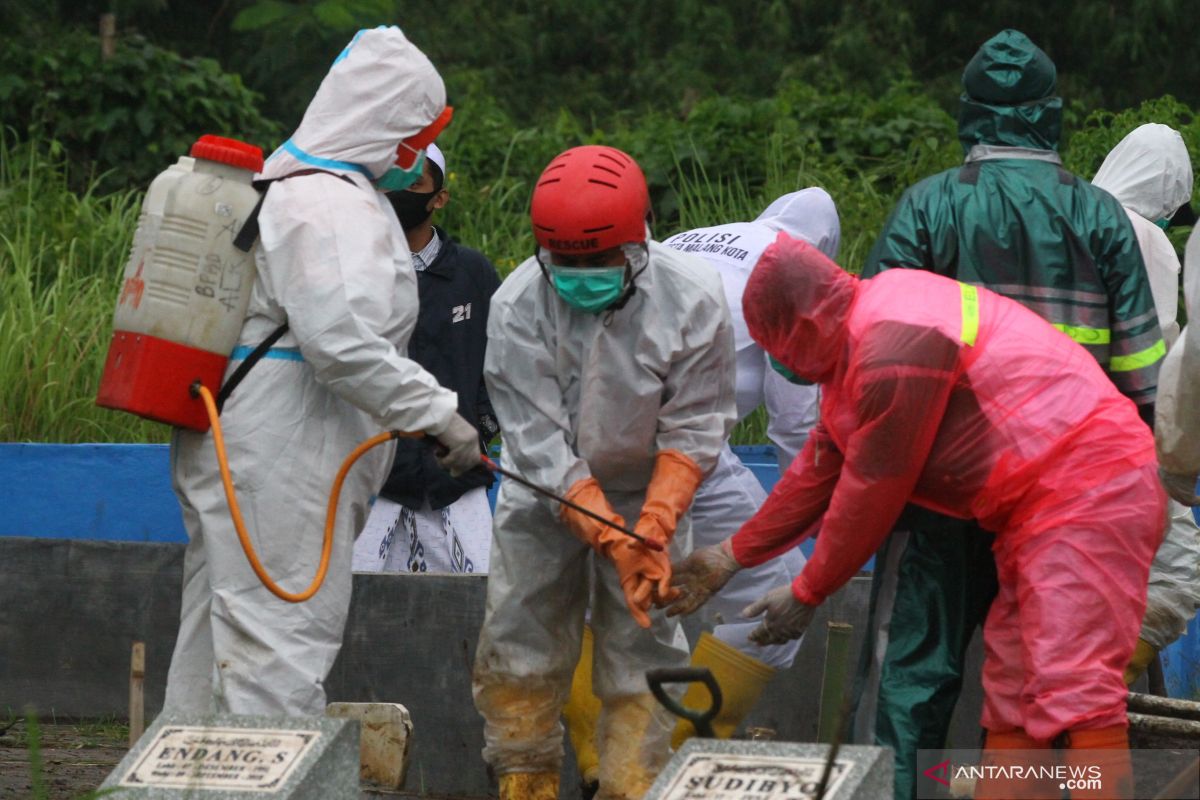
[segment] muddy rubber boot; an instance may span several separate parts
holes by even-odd
[[[1158,655],[1158,650],[1143,639],[1139,638],[1129,665],[1125,668],[1123,676],[1127,687],[1131,687],[1146,671],[1151,663]]]
[[[499,800],[558,800],[559,788],[559,774],[550,772],[542,772],[530,773],[519,772],[505,774],[499,777]]]
[[[712,725],[716,738],[729,739],[753,707],[775,673],[775,669],[725,643],[706,631],[701,636],[692,655],[691,667],[708,667],[720,687],[723,699],[721,708]],[[711,701],[708,689],[700,683],[691,683],[681,702],[687,707],[694,709],[707,707]],[[672,749],[677,749],[689,738],[697,734],[691,721],[681,719],[676,724],[671,742]]]
[[[987,733],[981,765],[989,766],[1030,768],[1043,765],[1048,766],[1053,763],[1054,755],[1048,742],[1035,740],[1022,729],[1002,732],[988,731]],[[977,800],[1011,800],[1015,798],[1044,796],[1046,784],[1045,778],[1013,777],[982,778],[977,782],[973,796]],[[1028,753],[1023,752],[1018,755],[1012,751],[1028,751],[1039,750],[1039,758],[1031,759]]]
[[[590,626],[584,625],[581,650],[567,702],[562,712],[581,778],[581,795],[586,800],[595,795],[599,774],[599,757],[595,740],[596,728],[601,709],[601,702],[594,694],[592,688],[593,636]]]
[[[605,700],[598,728],[597,742],[600,755],[600,782],[596,800],[640,800],[644,795],[670,757],[669,741],[674,721],[667,711],[660,706],[652,694],[647,693]]]
[[[484,718],[484,760],[499,778],[500,797],[515,800],[557,800],[562,754],[562,729],[560,714],[567,690],[566,680],[537,679],[526,677],[519,681],[509,679],[497,680],[485,673],[482,679],[477,669],[473,684],[476,707]]]

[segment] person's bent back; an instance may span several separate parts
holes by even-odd
[[[1014,530],[1031,504],[1059,496],[1078,496],[1124,473],[1154,464],[1153,439],[1148,429],[1136,422],[1134,404],[1119,394],[1087,353],[1026,308],[988,291],[922,272],[896,272],[859,282],[806,244],[782,237],[760,262],[744,297],[750,329],[766,350],[799,375],[821,381],[823,389],[822,420],[817,429],[831,438],[842,468],[812,560],[797,583],[818,603],[865,564],[908,501],[961,518],[975,518],[992,531]],[[783,277],[818,263],[822,282]],[[785,485],[806,470],[802,462],[784,476]],[[816,436],[799,460],[810,459],[822,437]],[[786,535],[814,520],[797,519]],[[822,296],[820,300],[796,296],[805,290]],[[822,458],[822,471],[837,470]]]

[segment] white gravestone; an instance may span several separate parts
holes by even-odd
[[[261,797],[277,800],[336,800],[359,797],[359,730],[355,721],[319,717],[279,718],[224,715],[161,715],[102,785],[102,789],[115,788],[121,800],[166,800],[185,797],[197,800],[251,800]]]
[[[694,738],[687,741],[674,756],[647,793],[646,800],[814,800],[822,777],[829,751],[828,745],[745,741]],[[844,746],[839,749],[824,795],[825,800],[885,800],[892,797],[893,778],[891,752],[879,747]]]

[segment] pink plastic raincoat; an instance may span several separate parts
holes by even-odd
[[[853,577],[882,543],[908,501],[960,518],[974,518],[994,532],[1000,591],[985,625],[984,726],[991,730],[1023,729],[1040,740],[1072,728],[1094,728],[1125,723],[1125,689],[1121,674],[1133,651],[1144,609],[1149,565],[1162,536],[1165,498],[1155,476],[1154,439],[1132,403],[1118,392],[1088,352],[1024,307],[989,291],[922,271],[896,270],[859,282],[811,246],[782,234],[761,259],[743,294],[745,316],[754,339],[794,373],[823,384],[822,421],[760,511],[733,538],[733,555],[744,567],[762,563],[821,527],[813,557],[792,585],[796,598],[814,606]]]

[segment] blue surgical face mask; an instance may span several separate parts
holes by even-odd
[[[777,360],[772,356],[768,356],[770,366],[776,372],[793,384],[804,386],[812,386],[813,382],[802,379]]]
[[[618,300],[624,291],[626,284],[627,266],[601,267],[564,267],[551,264],[548,267],[554,288],[559,296],[571,306],[589,313],[599,313]]]
[[[425,150],[420,150],[412,165],[406,169],[394,165],[381,177],[376,182],[376,186],[382,191],[388,192],[403,191],[418,181],[422,177],[425,157]]]

